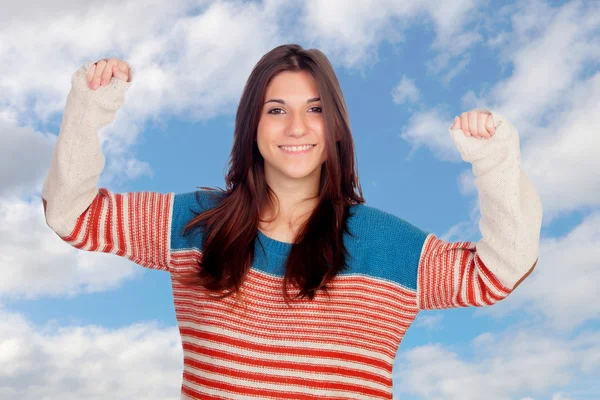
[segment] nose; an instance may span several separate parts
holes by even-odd
[[[300,137],[304,136],[307,132],[307,124],[304,116],[300,113],[292,113],[289,124],[287,128],[287,135],[294,137]]]

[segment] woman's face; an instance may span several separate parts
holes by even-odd
[[[303,71],[284,71],[275,76],[268,85],[257,130],[257,142],[258,148],[264,160],[265,173],[268,180],[277,179],[316,179],[318,184],[322,163],[326,160],[324,119],[316,83],[310,73]]]

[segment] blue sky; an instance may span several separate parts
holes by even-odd
[[[123,15],[130,9],[140,10],[142,1],[125,2],[118,11],[86,3],[49,2],[30,15],[25,5],[11,5],[7,12],[18,24],[0,24],[0,48],[5,78],[0,81],[0,154],[6,174],[0,177],[0,362],[0,398],[63,398],[69,392],[76,398],[179,398],[181,359],[168,274],[148,270],[113,255],[79,252],[61,241],[45,224],[40,195],[73,73],[82,63],[112,56],[128,60],[137,75],[114,122],[100,132],[107,163],[99,184],[114,191],[190,192],[198,186],[224,186],[224,174],[231,148],[236,106],[249,71],[263,54],[283,42],[321,49],[334,65],[349,111],[360,180],[367,204],[389,212],[447,240],[480,240],[478,202],[470,165],[462,161],[447,132],[454,116],[480,106],[504,114],[520,132],[522,167],[540,194],[545,209],[538,268],[510,297],[492,307],[421,312],[403,340],[395,366],[395,394],[398,399],[533,399],[570,400],[600,398],[600,384],[593,379],[600,375],[600,309],[597,288],[600,277],[600,177],[600,140],[595,129],[600,123],[600,8],[596,2],[470,2],[356,2],[353,8],[338,2],[205,2],[177,1],[142,11],[133,21]],[[93,364],[99,366],[106,388],[86,374],[73,373]],[[149,383],[137,368],[144,365],[157,379]],[[26,387],[32,378],[47,384],[37,389]]]

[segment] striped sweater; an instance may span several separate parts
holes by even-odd
[[[132,192],[119,194],[96,186],[105,163],[96,131],[113,121],[131,83],[113,78],[109,84],[94,91],[88,88],[85,74],[92,63],[87,63],[74,73],[50,167],[43,185],[42,195],[47,225],[67,243],[81,250],[111,253],[126,258],[146,268],[165,271],[171,276],[174,305],[183,347],[184,363],[181,390],[181,399],[392,399],[392,363],[406,331],[420,310],[489,305],[506,298],[537,261],[542,215],[541,199],[520,166],[518,131],[501,115],[492,111],[497,133],[490,139],[467,138],[460,129],[449,132],[464,161],[471,162],[480,201],[482,239],[477,242],[447,242],[395,216],[364,204],[352,206],[348,227],[353,236],[345,235],[344,241],[350,255],[347,261],[349,267],[332,281],[328,298],[319,292],[313,301],[303,300],[286,305],[281,292],[286,258],[293,245],[273,239],[257,230],[254,263],[242,287],[244,302],[237,304],[233,298],[216,299],[200,287],[185,287],[173,279],[178,273],[193,270],[202,256],[201,234],[183,236],[183,229],[193,215],[215,205],[203,190],[184,193]],[[298,293],[295,287],[288,288],[291,295]]]

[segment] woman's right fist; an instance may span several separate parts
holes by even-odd
[[[87,78],[88,86],[94,90],[109,83],[113,75],[116,79],[120,79],[126,82],[130,82],[130,67],[125,61],[114,58],[106,58],[94,63],[88,70]]]

